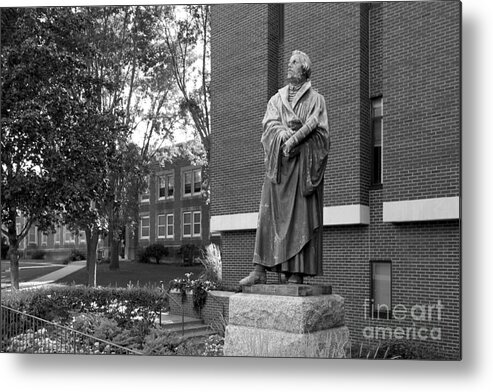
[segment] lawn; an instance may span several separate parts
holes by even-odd
[[[36,260],[25,259],[20,260],[19,267],[19,282],[27,282],[57,270],[63,267],[62,263],[52,262],[47,262],[43,260]],[[10,283],[10,261],[6,260],[1,260],[1,283]]]
[[[184,274],[190,272],[194,273],[193,278],[198,278],[203,270],[203,265],[196,265],[190,266],[181,264],[148,264],[126,261],[121,261],[119,270],[113,271],[109,271],[109,264],[101,264],[97,265],[96,281],[98,286],[127,287],[130,283],[143,285],[147,284],[158,285],[161,280],[167,285],[170,280],[177,278],[184,278]],[[86,284],[86,273],[84,268],[57,281],[57,283],[72,284]]]

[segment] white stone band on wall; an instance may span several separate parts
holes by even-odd
[[[455,220],[460,218],[460,197],[446,197],[444,198],[422,199],[405,201],[383,202],[383,222],[402,222],[425,221]]]
[[[388,202],[383,202],[383,222],[389,222],[437,221],[442,220],[454,220],[460,218],[460,197],[449,197],[447,198],[441,198]],[[368,225],[370,220],[369,207],[361,204],[337,206],[324,207],[323,212],[323,218],[324,226],[353,225]],[[242,230],[255,230],[257,226],[258,212],[253,213],[247,213],[223,215],[211,216],[211,232],[231,231]]]
[[[369,207],[358,204],[355,205],[324,207],[323,212],[323,216],[324,226],[341,225],[348,225],[369,224]],[[211,232],[218,231],[253,230],[257,229],[258,212],[250,213],[235,214],[211,216]]]

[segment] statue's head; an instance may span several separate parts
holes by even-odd
[[[311,75],[311,62],[307,54],[303,52],[298,50],[294,50],[290,58],[288,65],[288,80],[299,79],[309,79]]]

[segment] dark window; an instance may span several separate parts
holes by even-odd
[[[201,169],[197,169],[193,171],[194,175],[194,193],[200,193],[201,191]]]
[[[392,310],[391,297],[391,261],[373,261],[371,264],[371,310],[373,318],[388,319],[391,317]]]
[[[372,122],[371,126],[372,134],[372,180],[373,184],[380,184],[383,182],[382,175],[382,161],[383,157],[382,153],[383,139],[383,101],[381,97],[372,100],[371,120]]]
[[[174,194],[174,175],[168,175],[167,178],[167,197],[169,198],[173,198]]]
[[[191,213],[189,212],[184,212],[183,215],[183,237],[190,237],[191,235]]]

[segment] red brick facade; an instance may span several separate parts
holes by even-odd
[[[177,250],[181,245],[190,244],[201,246],[210,243],[209,207],[205,202],[201,192],[202,181],[197,186],[193,180],[193,172],[202,172],[202,168],[191,164],[187,159],[177,158],[169,165],[154,168],[149,178],[149,188],[143,200],[141,195],[139,211],[140,219],[138,232],[139,248],[155,243],[161,243],[171,250]],[[169,183],[166,183],[160,195],[161,177],[167,177],[172,184],[172,195],[167,194]],[[191,192],[185,192],[185,173],[189,173],[192,179],[191,186]],[[147,228],[142,229],[142,220],[146,218],[150,219],[144,223]],[[188,213],[187,219],[183,216]],[[183,220],[190,219],[189,223]]]
[[[283,85],[289,55],[294,48],[307,52],[313,63],[312,84],[326,99],[331,129],[331,149],[324,187],[324,275],[308,281],[332,284],[334,292],[346,299],[346,321],[354,341],[364,341],[375,327],[402,328],[415,339],[425,340],[446,357],[456,359],[461,356],[460,284],[461,264],[459,198],[460,194],[461,90],[461,4],[457,2],[384,2],[378,3],[217,4],[212,7],[212,125],[213,133],[211,157],[211,229],[221,231],[224,282],[232,287],[250,271],[255,237],[254,217],[258,210],[264,173],[262,148],[260,144],[261,124],[268,99]],[[399,307],[391,320],[373,320],[367,306],[372,294],[372,264],[376,261],[391,262],[391,305]],[[372,185],[371,99],[379,97],[383,100],[382,184]],[[440,337],[415,337],[420,329],[440,331]],[[429,309],[426,319],[417,313]],[[270,281],[277,282],[277,275],[269,274]]]

